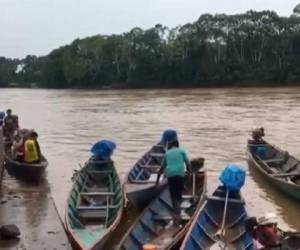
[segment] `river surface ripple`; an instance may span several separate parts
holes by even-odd
[[[300,135],[299,131],[300,117],[300,88],[235,88],[231,89],[191,89],[169,90],[78,90],[0,89],[0,109],[12,108],[19,116],[21,127],[34,128],[39,132],[39,139],[42,150],[49,161],[47,177],[52,195],[62,216],[64,212],[65,202],[71,187],[71,177],[74,170],[79,168],[89,157],[89,149],[94,142],[104,138],[114,140],[117,144],[117,149],[114,155],[114,159],[122,179],[137,159],[155,143],[159,140],[163,130],[167,128],[175,128],[178,132],[181,144],[188,152],[191,158],[201,156],[205,157],[209,176],[208,184],[210,193],[218,184],[218,175],[227,163],[237,163],[243,165],[247,171],[247,179],[243,192],[249,212],[254,215],[259,215],[268,211],[277,213],[281,227],[300,230],[300,204],[275,190],[258,175],[249,169],[246,162],[246,142],[253,127],[258,126],[265,127],[266,138],[269,142],[278,146],[300,159]]]

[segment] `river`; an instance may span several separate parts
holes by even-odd
[[[117,149],[114,155],[114,159],[120,175],[124,177],[136,160],[155,143],[159,140],[163,130],[167,128],[177,129],[182,146],[188,151],[190,158],[202,156],[206,159],[205,165],[209,172],[209,193],[218,185],[218,175],[227,163],[236,163],[242,165],[247,171],[247,179],[243,192],[249,212],[253,215],[260,215],[264,212],[276,212],[278,216],[278,222],[284,228],[300,230],[300,204],[275,190],[258,175],[249,170],[246,161],[246,142],[249,137],[251,129],[256,126],[264,126],[267,140],[300,159],[300,134],[298,130],[300,122],[300,88],[250,88],[205,89],[149,90],[52,90],[30,89],[0,89],[0,109],[12,108],[15,113],[19,115],[20,125],[27,128],[34,128],[38,131],[40,144],[43,152],[49,161],[47,176],[51,193],[62,217],[64,210],[65,202],[72,183],[71,178],[74,170],[79,168],[89,157],[89,150],[93,143],[104,138],[114,140],[117,144]]]

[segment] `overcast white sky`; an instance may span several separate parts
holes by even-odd
[[[274,10],[280,15],[289,16],[292,12],[293,8],[300,2],[300,0],[189,0],[75,0],[0,0],[0,56],[24,58],[27,54],[42,55],[46,55],[53,49],[71,42],[75,39],[98,34],[104,34],[121,33],[129,30],[134,27],[148,28],[160,23],[169,27],[173,27],[179,24],[183,24],[197,20],[200,15],[204,13],[209,13],[213,14],[218,13],[234,14],[244,12],[250,9],[259,10]]]

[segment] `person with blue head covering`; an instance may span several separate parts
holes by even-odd
[[[177,133],[176,130],[172,129],[166,129],[163,133],[161,140],[161,142],[163,145],[167,145],[169,143],[174,141],[178,141]]]
[[[179,142],[176,140],[168,143],[168,150],[165,155],[163,159],[161,167],[158,174],[156,184],[158,184],[160,177],[164,171],[166,175],[168,180],[170,194],[175,213],[174,220],[174,224],[179,226],[181,222],[180,215],[181,210],[180,206],[182,201],[182,196],[184,188],[184,184],[185,166],[189,172],[190,170],[190,162],[186,152],[183,149],[179,148]]]
[[[244,185],[245,181],[246,174],[242,167],[234,164],[230,164],[226,166],[226,167],[222,172],[219,178],[219,179],[223,184],[229,191],[237,192],[240,191],[241,187]]]
[[[116,144],[113,142],[109,140],[101,140],[93,145],[91,149],[91,153],[92,153],[95,160],[106,161],[111,161],[111,157],[116,147]]]

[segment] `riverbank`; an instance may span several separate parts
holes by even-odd
[[[9,240],[0,240],[0,248],[4,250],[10,250],[14,249],[25,250],[52,250],[57,249],[62,250],[67,249],[71,249],[68,244],[68,240],[64,230],[51,195],[48,181],[45,179],[37,185],[33,185],[25,182],[19,181],[4,172],[4,173],[0,195],[0,226],[12,224],[16,225],[20,230],[21,234],[19,239]],[[4,158],[3,150],[0,155],[0,160]],[[4,144],[0,137],[0,144]]]
[[[2,193],[0,201],[1,205],[0,206],[0,225],[15,224],[21,230],[21,235],[19,240],[4,240],[0,241],[1,249],[9,250],[10,249],[36,250],[47,249],[72,249],[68,247],[68,241],[57,213],[52,199],[49,193],[49,189],[45,183],[42,187],[26,186],[19,184],[12,178],[5,176],[3,183]]]
[[[279,88],[294,87],[300,87],[300,80],[295,81],[262,81],[264,82],[256,81],[244,81],[222,82],[224,83],[216,82],[206,82],[183,84],[185,83],[148,83],[144,84],[136,83],[132,84],[124,83],[114,83],[100,86],[94,85],[96,86],[81,86],[75,85],[71,87],[67,88],[66,87],[58,88],[39,86],[35,83],[30,88],[29,85],[31,84],[25,86],[21,84],[16,83],[5,86],[0,87],[4,89],[10,88],[14,88],[31,89],[58,89],[65,90],[69,89],[88,90],[126,90],[143,89],[147,90],[156,89],[196,89],[227,88],[260,88],[275,87]]]

